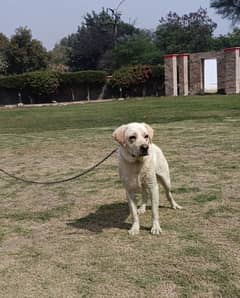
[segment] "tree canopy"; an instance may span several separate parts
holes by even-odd
[[[162,55],[157,47],[151,34],[147,34],[144,32],[139,33],[141,34],[134,35],[124,41],[119,43],[113,51],[113,58],[116,64],[114,68],[119,68],[123,66],[129,65],[146,64],[152,64],[150,65],[158,64],[162,62]]]
[[[31,30],[25,27],[20,27],[16,29],[15,34],[11,38],[7,47],[6,52],[6,56],[8,63],[8,72],[13,74],[17,74],[46,68],[48,63],[48,54],[46,49],[42,46],[41,42],[37,40],[32,38]]]
[[[212,8],[216,9],[216,12],[219,14],[224,18],[230,19],[234,25],[240,22],[240,0],[210,0],[210,4]]]
[[[0,74],[4,74],[6,73],[8,68],[8,64],[6,56],[6,52],[9,44],[9,41],[7,37],[2,33],[0,33]]]
[[[164,54],[169,53],[196,52],[206,51],[211,49],[211,40],[213,36],[213,33],[217,26],[208,15],[206,9],[201,8],[197,11],[181,16],[174,12],[169,12],[167,16],[160,19],[160,23],[157,28],[156,33],[156,44],[159,50]]]
[[[133,25],[127,24],[122,21],[119,14],[117,17],[107,9],[103,9],[98,15],[96,12],[89,13],[84,17],[84,21],[78,28],[77,32],[68,36],[68,38],[61,41],[60,45],[66,44],[63,47],[70,49],[64,53],[67,55],[66,61],[72,70],[98,69],[101,64],[101,60],[105,53],[115,47],[118,41],[130,36],[139,31]],[[54,51],[59,45],[56,45]]]

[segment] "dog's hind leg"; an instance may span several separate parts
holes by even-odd
[[[178,204],[177,204],[172,195],[171,190],[171,186],[170,177],[166,178],[162,175],[157,175],[158,180],[162,185],[164,188],[167,198],[170,203],[172,208],[175,209],[182,209],[182,207]]]
[[[182,209],[182,207],[176,203],[172,195],[171,190],[171,184],[169,168],[168,163],[160,148],[159,148],[155,146],[155,152],[156,150],[155,157],[155,169],[158,182],[160,182],[161,185],[163,185],[167,198],[170,203],[172,208],[175,209]]]
[[[142,201],[140,206],[137,211],[139,215],[144,214],[146,211],[147,202],[149,197],[147,190],[143,190],[142,195]]]

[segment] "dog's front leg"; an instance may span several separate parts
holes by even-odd
[[[157,183],[150,188],[150,189],[152,205],[152,226],[151,233],[155,235],[157,235],[161,233],[162,231],[159,222],[159,191]]]
[[[137,208],[135,200],[135,193],[133,192],[128,192],[127,190],[127,196],[129,207],[131,214],[133,222],[131,229],[128,231],[130,235],[135,235],[139,233],[140,226],[139,221],[139,217],[138,215]]]

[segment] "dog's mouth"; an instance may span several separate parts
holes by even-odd
[[[147,152],[143,152],[139,155],[142,156],[143,156],[143,157],[148,155],[150,154],[146,151]]]
[[[147,156],[150,154],[147,152],[140,152],[140,153],[136,155],[137,154],[131,154],[132,157],[135,158]]]

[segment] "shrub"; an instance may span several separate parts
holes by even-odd
[[[124,67],[114,72],[112,78],[111,83],[113,87],[129,88],[130,87],[137,86],[141,86],[149,82],[150,80],[160,78],[162,75],[162,67],[145,65],[138,65],[134,66]]]
[[[129,67],[124,67],[114,72],[112,78],[112,85],[115,87],[129,87],[133,85],[136,85],[144,83],[151,75],[152,73],[150,68],[145,66],[133,66]]]

